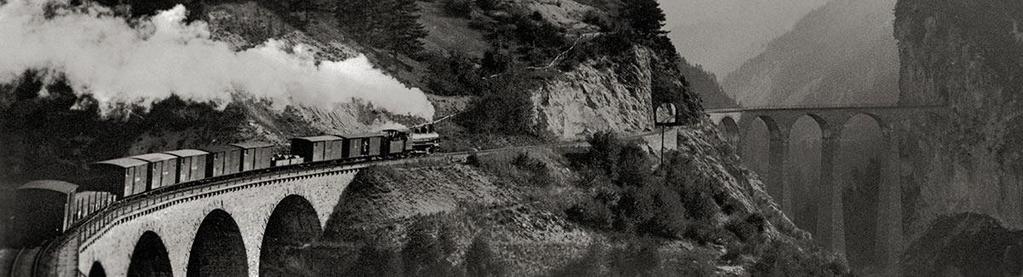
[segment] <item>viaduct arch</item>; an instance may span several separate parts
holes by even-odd
[[[340,167],[289,172],[278,172],[223,181],[219,183],[191,188],[187,191],[171,192],[125,201],[112,212],[109,219],[91,220],[96,224],[79,226],[80,232],[69,238],[63,247],[77,254],[75,275],[98,276],[290,276],[284,267],[289,258],[320,237],[325,223],[359,169]]]
[[[821,130],[820,140],[821,144],[819,174],[820,205],[816,215],[817,221],[815,239],[830,250],[845,254],[846,247],[841,190],[836,174],[836,162],[842,146],[840,141],[846,124],[856,116],[865,116],[873,120],[880,129],[883,146],[879,160],[881,171],[877,208],[878,213],[877,230],[878,260],[883,261],[887,272],[897,274],[896,261],[903,248],[900,158],[899,149],[900,137],[895,129],[902,119],[922,113],[942,112],[942,106],[893,106],[889,107],[818,107],[748,108],[708,110],[711,120],[718,125],[726,140],[738,149],[752,139],[750,132],[755,124],[763,124],[767,130],[768,149],[767,172],[763,172],[768,189],[786,214],[793,215],[794,197],[787,170],[787,154],[791,151],[802,151],[791,144],[789,137],[797,120],[804,117],[811,118]],[[739,152],[744,158],[748,153]]]
[[[170,276],[172,273],[170,262],[167,250],[162,240],[155,232],[146,231],[137,241],[131,255],[128,270],[128,276],[150,277],[165,276]]]

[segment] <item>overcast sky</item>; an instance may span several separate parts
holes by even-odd
[[[794,23],[813,9],[822,6],[827,0],[659,0],[668,16],[667,28],[672,31],[670,35],[681,54],[692,62],[699,64],[712,73],[716,74],[719,80],[750,58],[761,51],[764,45],[772,39],[788,31]]]

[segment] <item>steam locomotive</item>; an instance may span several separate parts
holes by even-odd
[[[90,165],[88,176],[81,186],[61,181],[46,180],[30,182],[18,188],[17,197],[22,204],[16,210],[17,217],[28,220],[17,220],[10,233],[21,236],[13,240],[21,243],[20,247],[33,247],[64,232],[76,222],[118,201],[132,197],[141,197],[154,191],[201,183],[207,180],[270,170],[276,167],[330,163],[343,164],[402,158],[431,154],[439,149],[439,136],[431,123],[417,126],[404,130],[393,129],[372,133],[310,136],[291,139],[290,145],[277,145],[259,142],[251,142],[145,154],[97,162]]]

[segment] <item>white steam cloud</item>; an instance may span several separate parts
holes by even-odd
[[[183,23],[187,12],[181,5],[150,18],[130,24],[103,7],[94,6],[72,10],[48,8],[46,1],[12,0],[0,7],[0,82],[11,82],[27,70],[39,70],[49,77],[62,76],[78,93],[90,93],[104,103],[122,102],[147,104],[174,94],[184,98],[202,101],[229,101],[233,93],[246,93],[258,98],[269,98],[276,104],[296,104],[329,108],[340,103],[348,103],[357,98],[394,113],[431,118],[435,110],[421,90],[407,87],[376,69],[363,56],[343,61],[326,61],[316,64],[306,45],[298,45],[284,51],[282,42],[271,40],[258,47],[236,53],[226,42],[212,40],[206,22]]]

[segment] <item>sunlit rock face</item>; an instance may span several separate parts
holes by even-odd
[[[586,135],[607,130],[626,133],[635,133],[651,129],[653,125],[653,110],[651,86],[652,71],[651,66],[652,53],[644,48],[636,48],[629,57],[630,63],[621,65],[622,73],[608,67],[600,67],[598,62],[591,61],[581,65],[561,78],[545,84],[532,94],[535,120],[549,132],[562,139],[585,138]]]
[[[1008,0],[959,1],[944,0],[900,0],[896,8],[895,35],[899,42],[900,68],[900,105],[921,105],[944,104],[948,106],[947,112],[908,119],[899,124],[905,136],[901,142],[904,221],[909,239],[918,237],[937,216],[965,212],[974,212],[991,216],[1008,228],[1017,229],[1023,226],[1023,208],[1019,177],[1023,171],[1023,120],[1020,116],[1023,82],[1018,76],[1023,76],[1023,37],[1016,22],[1023,22],[1023,2]]]

